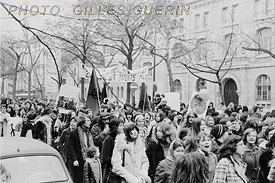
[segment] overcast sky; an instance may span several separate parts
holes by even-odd
[[[59,0],[13,0],[0,0],[0,2],[8,4],[7,7],[9,9],[14,10],[13,14],[20,20],[24,19],[28,22],[28,26],[29,25],[36,28],[40,28],[44,25],[45,21],[46,20],[55,21],[56,17],[52,15],[51,16],[50,9],[53,7],[53,13],[55,13],[58,8],[54,6],[57,5],[60,9],[59,15],[63,15],[67,13],[70,13],[70,9],[66,9],[65,5],[73,4],[77,4],[77,0],[67,0],[65,1]],[[3,34],[12,36],[19,37],[22,35],[22,29],[19,25],[19,23],[14,20],[2,6],[0,6],[0,18],[1,16],[0,23],[1,23],[0,30],[0,34],[3,35]],[[43,13],[44,9],[43,5],[46,5],[50,7],[46,9],[46,14],[44,15],[38,15],[32,16],[28,11],[26,16],[24,15],[24,11],[21,12],[21,15],[19,15],[19,8],[21,5],[24,9],[27,5],[29,11],[31,7],[36,11],[36,5],[39,9],[39,12]],[[8,5],[12,5],[17,6],[17,10],[14,9],[16,8]]]

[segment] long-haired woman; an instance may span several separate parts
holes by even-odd
[[[133,123],[127,123],[124,128],[124,132],[116,137],[114,151],[113,149],[113,154],[111,160],[112,168],[112,172],[113,172],[123,178],[123,182],[132,183],[149,183],[152,181],[148,175],[149,162],[145,152],[145,148],[144,144],[138,135],[139,131],[138,127]],[[124,166],[121,165],[123,161]]]
[[[175,131],[174,131],[169,123],[162,122],[158,124],[155,129],[156,130],[155,133],[156,134],[152,141],[149,142],[147,146],[146,153],[149,160],[150,165],[149,170],[149,175],[151,178],[153,180],[155,173],[157,167],[160,161],[162,160],[167,156],[169,147],[172,141],[175,139],[176,135]]]
[[[111,160],[113,152],[115,141],[116,136],[119,134],[123,133],[123,126],[124,128],[123,122],[121,119],[115,118],[109,122],[109,131],[107,136],[103,142],[102,147],[100,158],[103,164],[103,168],[102,166],[103,172],[103,183],[105,183],[108,175],[111,170]]]
[[[176,139],[171,144],[169,148],[167,157],[159,163],[158,167],[157,167],[155,175],[154,180],[155,183],[170,183],[172,170],[176,160],[184,155],[184,145],[182,140]]]
[[[246,164],[242,161],[242,157],[245,151],[245,147],[242,141],[241,142],[241,137],[236,135],[230,135],[225,141],[219,150],[221,159],[218,163],[216,169],[213,181],[213,183],[247,183],[247,178],[245,174],[246,168]]]
[[[193,152],[191,153],[185,154],[185,155],[176,161],[174,168],[171,175],[171,183],[207,183],[208,181],[208,166],[206,160],[204,156],[201,152]]]

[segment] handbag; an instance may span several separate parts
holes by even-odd
[[[107,178],[107,183],[121,183],[122,179],[125,179],[120,176],[116,174],[111,171],[110,171]],[[123,150],[122,159],[122,167],[124,167],[125,155],[125,149]]]

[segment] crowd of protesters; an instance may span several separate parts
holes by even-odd
[[[172,110],[167,104],[165,96],[156,95],[156,97],[150,106],[151,110],[145,112],[141,109],[137,109],[128,104],[121,105],[116,102],[104,101],[98,113],[84,108],[72,110],[67,114],[62,114],[52,101],[48,102],[37,99],[30,101],[16,101],[8,100],[2,101],[0,117],[1,136],[14,136],[18,134],[22,137],[27,137],[39,140],[55,148],[60,152],[75,183],[112,183],[116,182],[139,183],[233,183],[264,183],[275,182],[275,109],[264,113],[262,108],[256,105],[251,108],[230,103],[227,107],[222,103],[215,107],[212,101],[208,106],[206,117],[202,119],[195,113],[189,110],[185,104],[181,104],[180,111]],[[18,123],[12,124],[8,121],[12,118],[20,119]]]

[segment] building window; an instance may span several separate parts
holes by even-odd
[[[237,17],[237,9],[238,5],[233,5],[232,8],[232,12],[231,19],[232,17],[232,22],[235,22]]]
[[[203,18],[203,25],[204,29],[207,29],[208,27],[208,22],[209,12],[205,12]]]
[[[274,2],[275,4],[274,0],[265,0],[265,15],[268,16],[272,15],[274,8]]]
[[[261,14],[260,7],[260,0],[255,0],[254,3],[254,18],[259,18],[260,12]]]
[[[124,96],[124,89],[125,88],[121,87],[121,96],[119,97],[123,98]]]
[[[62,79],[62,85],[65,85],[66,83],[66,79]]]
[[[119,99],[120,90],[120,87],[117,87],[117,94],[116,94]]]
[[[200,14],[196,14],[198,15],[195,15],[195,24],[194,27],[195,25],[195,30],[198,30],[199,29],[200,19]]]
[[[267,29],[263,29],[259,31],[258,32],[256,36],[256,40],[258,41],[258,44],[256,44],[256,47],[259,47],[271,51],[272,49],[273,43],[272,45],[273,41],[272,43],[273,37],[273,33],[271,29],[269,28],[265,28]],[[263,54],[263,52],[259,51],[258,50],[257,55]]]
[[[179,32],[182,33],[183,33],[184,27],[184,18],[181,18],[179,21]]]
[[[152,70],[154,69],[151,69],[152,65],[152,63],[150,62],[145,62],[144,64],[143,62],[143,67],[148,67],[148,76],[152,76]]]
[[[261,75],[257,78],[256,85],[256,100],[259,101],[270,101],[271,99],[271,83],[270,78],[266,75]]]
[[[234,34],[229,34],[225,36],[224,39],[224,50],[223,55],[226,56],[226,54],[229,55],[237,54],[237,51],[234,49],[238,49],[236,47],[236,35]]]
[[[222,10],[222,24],[226,24],[227,22],[228,17],[227,16],[228,11],[228,7],[224,7]]]
[[[178,79],[174,81],[174,84],[175,92],[178,92],[180,95],[180,100],[182,100],[182,85],[180,81],[180,79],[179,81]]]
[[[206,39],[202,38],[204,39],[199,39],[197,44],[198,44],[197,60],[198,61],[200,61],[204,59],[205,57],[206,59],[207,53],[207,44]]]

